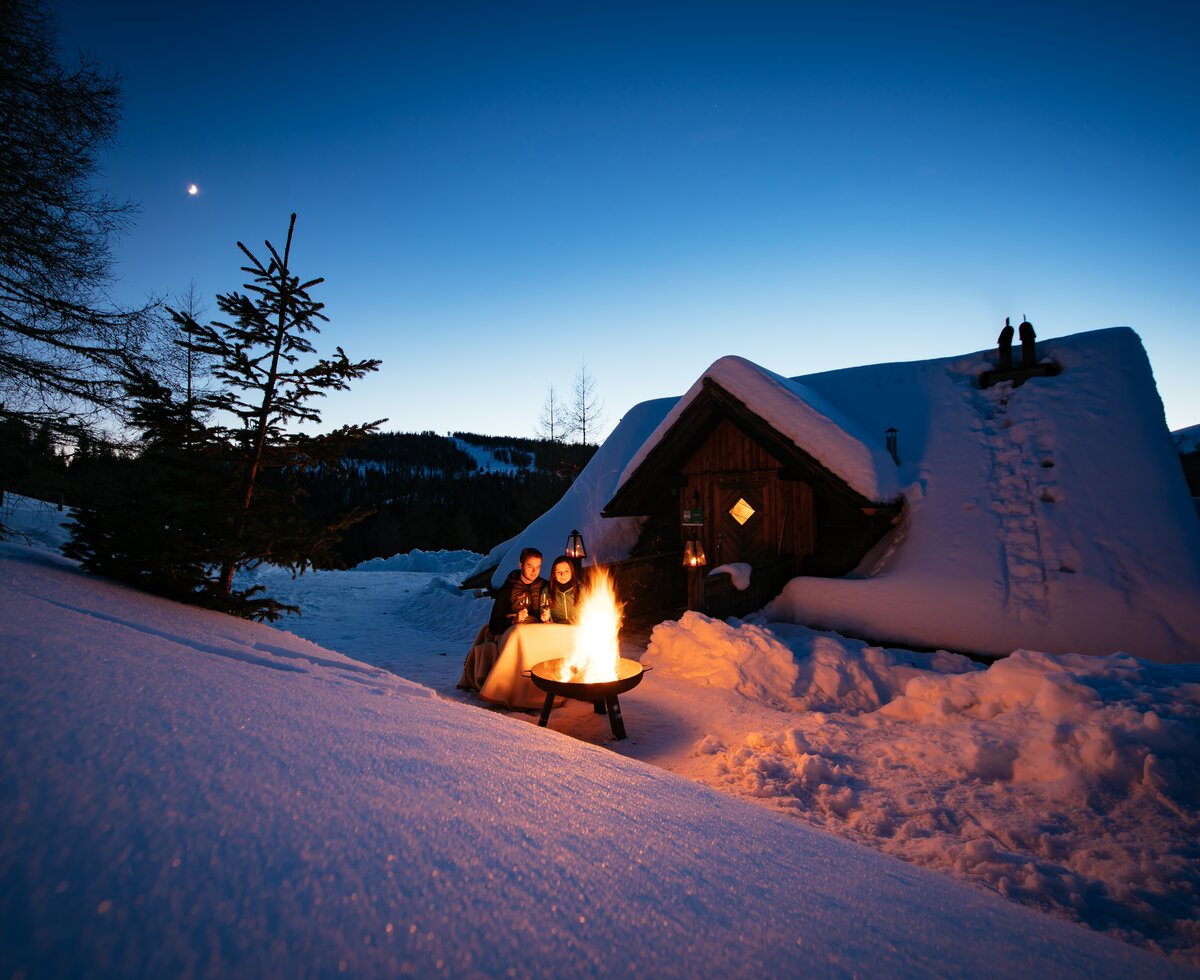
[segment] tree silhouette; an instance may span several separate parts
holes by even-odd
[[[256,493],[261,489],[263,471],[302,471],[317,465],[336,465],[346,444],[376,429],[384,420],[340,428],[329,434],[310,436],[288,428],[299,423],[320,423],[321,413],[309,403],[330,391],[346,390],[350,382],[378,369],[380,360],[350,361],[340,346],[333,357],[301,366],[301,358],[316,352],[307,335],[318,333],[324,304],[312,299],[309,290],[325,281],[321,278],[301,282],[290,266],[296,215],[292,214],[282,252],[266,241],[269,259],[265,264],[241,242],[236,243],[249,263],[241,269],[254,278],[244,286],[250,295],[236,292],[218,296],[217,307],[231,320],[203,326],[179,311],[171,311],[200,352],[214,357],[213,374],[225,387],[208,401],[219,411],[235,416],[241,426],[224,431],[228,442],[236,447],[233,460],[240,475],[230,514],[226,551],[222,558],[218,592],[228,597],[236,569],[269,558],[275,563],[301,570],[311,564],[312,553],[323,541],[292,526],[287,511],[278,505],[262,515],[257,527],[250,521]]]
[[[567,431],[578,436],[580,443],[587,444],[590,438],[595,441],[603,421],[603,404],[595,393],[595,377],[588,371],[586,362],[582,362],[574,380],[571,400],[568,407],[567,421]]]
[[[109,405],[117,392],[121,369],[128,358],[136,356],[150,321],[146,310],[107,309],[103,299],[111,268],[109,240],[131,216],[131,204],[113,202],[93,187],[99,151],[113,140],[119,118],[120,92],[114,75],[102,73],[93,61],[82,58],[71,68],[57,61],[57,29],[36,0],[4,0],[0,9],[0,311],[0,414],[50,422],[58,431],[71,430]]]
[[[340,506],[320,514],[308,499],[301,476],[310,471],[337,472],[348,444],[375,430],[382,420],[311,436],[295,430],[298,423],[320,423],[321,415],[310,402],[378,368],[379,360],[351,362],[339,346],[334,358],[310,360],[323,307],[309,293],[322,279],[303,281],[290,269],[295,217],[293,213],[282,251],[265,242],[269,258],[265,263],[239,242],[252,278],[245,291],[218,296],[216,305],[230,320],[201,325],[185,310],[169,310],[185,346],[211,361],[212,390],[190,389],[182,398],[147,366],[131,364],[124,373],[133,423],[141,434],[141,454],[108,471],[113,479],[98,480],[79,507],[69,552],[91,570],[181,599],[256,618],[273,619],[292,609],[260,594],[261,585],[235,591],[232,581],[237,570],[264,561],[297,572],[336,561],[334,548],[344,531],[370,511]]]
[[[560,441],[564,436],[566,429],[566,407],[557,397],[555,388],[552,384],[549,389],[546,401],[541,412],[538,425],[535,431],[539,436],[552,442]]]

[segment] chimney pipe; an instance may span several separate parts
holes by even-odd
[[[1036,335],[1032,324],[1026,319],[1019,325],[1019,335],[1022,351],[1022,368],[1033,368],[1037,362],[1035,339]]]
[[[1011,370],[1013,365],[1012,352],[1014,329],[1010,322],[1010,318],[1006,317],[1005,325],[998,339],[998,360],[997,369],[1003,371]]]
[[[886,443],[886,448],[896,464],[899,465],[897,441],[898,431],[895,427],[890,427],[885,431]]]

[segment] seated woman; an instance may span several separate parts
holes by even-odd
[[[581,585],[576,574],[573,562],[565,554],[554,559],[549,586],[549,608],[551,622],[563,624],[573,624],[577,622]]]

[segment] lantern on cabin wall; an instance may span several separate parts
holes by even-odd
[[[683,563],[687,584],[687,609],[697,611],[702,611],[703,601],[703,592],[704,566],[708,563],[701,541],[697,538],[690,538],[685,541],[683,556]]]
[[[582,561],[586,556],[586,551],[583,539],[580,533],[577,529],[573,529],[569,535],[564,550],[564,555],[577,561]]]
[[[702,606],[703,592],[703,568],[708,562],[701,540],[704,522],[703,514],[699,501],[698,493],[693,492],[691,507],[683,507],[681,515],[681,538],[683,542],[683,551],[682,564],[686,570],[687,590],[687,609],[700,611]]]
[[[569,535],[564,550],[564,554],[571,562],[574,568],[576,579],[581,576],[583,561],[587,556],[583,538],[578,529],[573,529]]]

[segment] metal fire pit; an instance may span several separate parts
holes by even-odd
[[[627,738],[617,696],[639,685],[645,671],[649,669],[633,659],[620,658],[618,662],[618,676],[616,680],[596,682],[559,681],[558,676],[562,668],[563,657],[540,663],[532,667],[529,677],[535,686],[547,693],[538,725],[546,728],[555,697],[563,697],[592,703],[596,713],[607,713],[614,737],[619,740]]]

